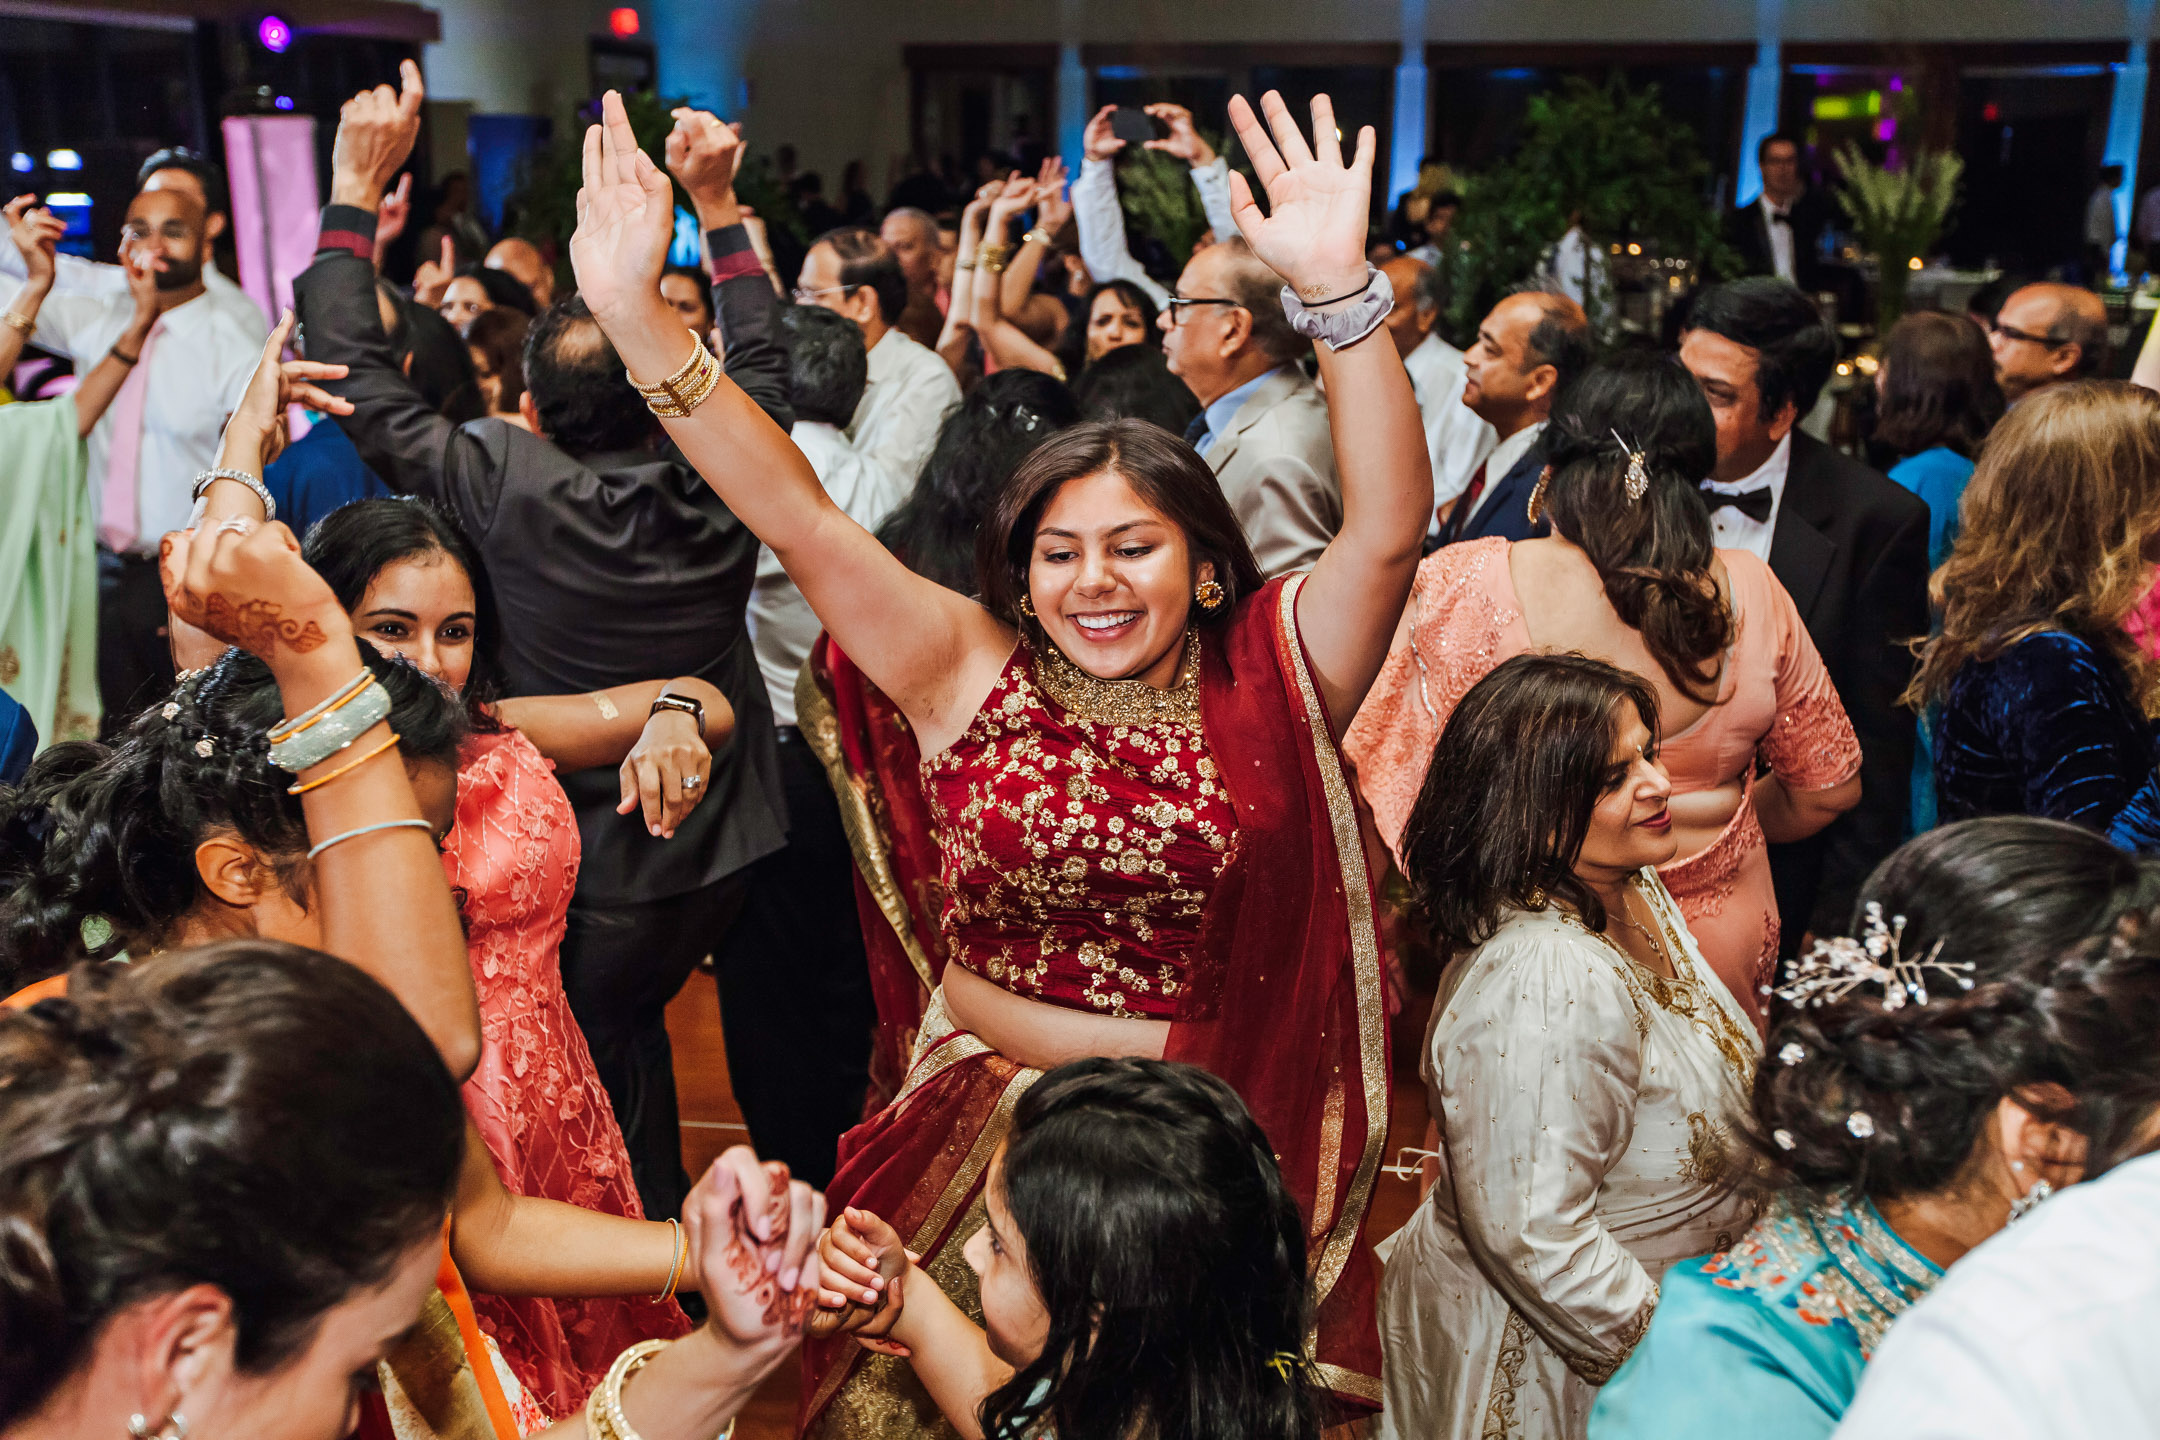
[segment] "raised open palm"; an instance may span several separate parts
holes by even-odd
[[[645,299],[656,291],[674,229],[673,187],[667,176],[639,149],[618,92],[610,90],[603,96],[601,121],[586,130],[583,155],[583,184],[577,199],[578,224],[569,246],[579,293],[595,316],[604,320],[627,303]]]
[[[1370,126],[1360,128],[1353,159],[1345,165],[1330,98],[1322,93],[1312,99],[1313,143],[1309,146],[1278,92],[1262,95],[1265,128],[1242,95],[1231,98],[1229,115],[1269,201],[1265,216],[1243,176],[1234,170],[1230,177],[1232,212],[1238,227],[1257,256],[1283,277],[1301,299],[1309,301],[1361,291],[1366,285],[1365,241],[1368,229],[1376,135]]]

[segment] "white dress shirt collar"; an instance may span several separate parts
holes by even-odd
[[[1730,505],[1712,508],[1714,544],[1718,547],[1747,550],[1767,564],[1790,466],[1792,435],[1790,430],[1756,471],[1738,481],[1703,480],[1702,488],[1711,494],[1738,495],[1766,487],[1771,491],[1771,512],[1765,520],[1759,522]]]

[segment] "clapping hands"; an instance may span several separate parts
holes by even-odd
[[[1233,217],[1252,250],[1306,301],[1362,292],[1367,281],[1365,250],[1376,139],[1372,126],[1361,127],[1352,160],[1345,165],[1330,97],[1316,94],[1312,102],[1313,138],[1310,147],[1277,91],[1262,96],[1265,128],[1243,95],[1231,98],[1230,118],[1269,200],[1268,212],[1263,214],[1245,178],[1234,170],[1229,177]]]

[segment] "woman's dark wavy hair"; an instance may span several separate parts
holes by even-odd
[[[1150,421],[1180,438],[1202,407],[1182,380],[1168,371],[1165,357],[1158,347],[1137,344],[1117,347],[1080,372],[1072,387],[1084,418],[1091,421],[1130,419]]]
[[[267,940],[231,940],[175,953],[150,966],[94,966],[73,977],[69,994],[0,1017],[0,1320],[0,1429],[28,1417],[86,1364],[100,1329],[130,1306],[198,1284],[214,1285],[232,1301],[238,1369],[260,1376],[303,1353],[325,1313],[357,1291],[377,1285],[439,1229],[463,1152],[463,1112],[455,1086],[425,1033],[386,988],[356,968],[323,953]]]
[[[1185,535],[1192,568],[1211,560],[1226,600],[1211,611],[1193,610],[1200,623],[1225,623],[1241,599],[1260,590],[1266,581],[1214,474],[1187,443],[1148,421],[1128,420],[1079,423],[1036,448],[1015,472],[978,537],[976,559],[981,599],[992,613],[1017,628],[1023,620],[1019,602],[1026,595],[1036,527],[1051,500],[1067,482],[1105,471],[1115,471],[1144,503],[1159,512]]]
[[[369,585],[390,564],[440,555],[462,568],[475,595],[475,623],[472,667],[463,693],[469,724],[476,732],[493,733],[501,728],[486,708],[502,691],[499,619],[488,574],[480,555],[454,518],[426,499],[418,497],[371,497],[343,505],[314,523],[303,541],[302,557],[328,584],[340,606],[350,614],[358,611]]]
[[[235,648],[171,692],[172,719],[159,704],[144,711],[112,749],[86,742],[54,746],[36,759],[19,786],[0,794],[0,995],[66,970],[79,962],[160,947],[203,895],[193,853],[203,837],[227,829],[264,856],[289,894],[300,900],[309,894],[308,838],[300,799],[286,792],[292,777],[269,764],[266,731],[284,717],[285,707],[266,664]],[[454,766],[466,726],[456,701],[414,667],[360,642],[356,649],[393,701],[390,722],[406,762],[423,759]],[[109,922],[111,934],[91,944],[83,928],[92,916]]]
[[[2126,917],[2143,916],[2160,902],[2160,865],[2138,859],[2084,828],[2052,820],[2007,815],[1959,822],[1916,837],[1886,859],[1864,885],[1853,924],[1863,934],[1871,903],[1892,926],[1902,917],[1901,955],[1923,957],[1939,945],[1942,960],[1973,965],[1971,991],[1930,972],[1928,1004],[1884,1009],[1882,991],[1869,984],[1833,1005],[1786,1011],[1773,1025],[1756,1082],[1750,1140],[1766,1182],[1818,1190],[1852,1190],[1879,1199],[1937,1191],[1957,1180],[2000,1101],[2047,1081],[2066,1085],[2079,1102],[2083,1118],[2063,1115],[2108,1154],[2121,1147],[2124,1115],[2143,1116],[2160,1097],[2160,1048],[2132,1024],[2160,1025],[2160,968],[2149,964],[2135,984],[2121,959],[2079,948],[2088,936],[2107,940]],[[1855,1137],[1846,1123],[1856,1110],[1872,1118],[1873,1134]],[[2136,1055],[2112,1055],[2117,1043]]]
[[[880,526],[877,537],[911,570],[961,594],[978,594],[975,556],[978,536],[1022,460],[1048,437],[1079,421],[1079,408],[1069,388],[1049,375],[1023,369],[1003,370],[983,380],[943,422],[936,443],[919,477],[913,477],[910,495]]]
[[[1603,903],[1573,872],[1595,808],[1606,789],[1622,706],[1631,706],[1655,739],[1659,732],[1657,692],[1640,676],[1578,653],[1517,655],[1502,663],[1470,689],[1448,717],[1407,824],[1402,843],[1403,870],[1435,941],[1458,955],[1490,938],[1506,909],[1539,909],[1550,903],[1564,904],[1593,929],[1604,928]]]
[[[1018,1101],[1001,1166],[1003,1193],[1049,1319],[1042,1353],[986,1398],[979,1417],[987,1437],[1049,1433],[1072,1440],[1315,1440],[1321,1424],[1321,1393],[1302,1357],[1313,1310],[1299,1211],[1282,1181],[1266,1137],[1227,1083],[1195,1067],[1156,1060],[1099,1058],[1071,1062],[1042,1077]]]
[[[1715,580],[1711,519],[1698,485],[1716,465],[1716,425],[1698,386],[1674,356],[1625,351],[1589,370],[1563,395],[1547,429],[1552,476],[1547,503],[1554,531],[1583,550],[1597,570],[1608,599],[1621,620],[1638,633],[1673,687],[1704,704],[1716,701],[1723,655],[1735,638],[1735,619]],[[1641,499],[1630,499],[1625,488],[1630,458],[1615,433],[1646,456],[1648,487]]]

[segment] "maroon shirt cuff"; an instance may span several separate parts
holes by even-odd
[[[707,253],[710,258],[710,278],[715,285],[730,279],[763,274],[763,266],[754,249],[746,226],[739,224],[711,229],[706,234]]]
[[[327,251],[344,251],[362,259],[373,260],[375,249],[376,215],[357,206],[333,204],[324,208],[318,242],[318,254]]]

